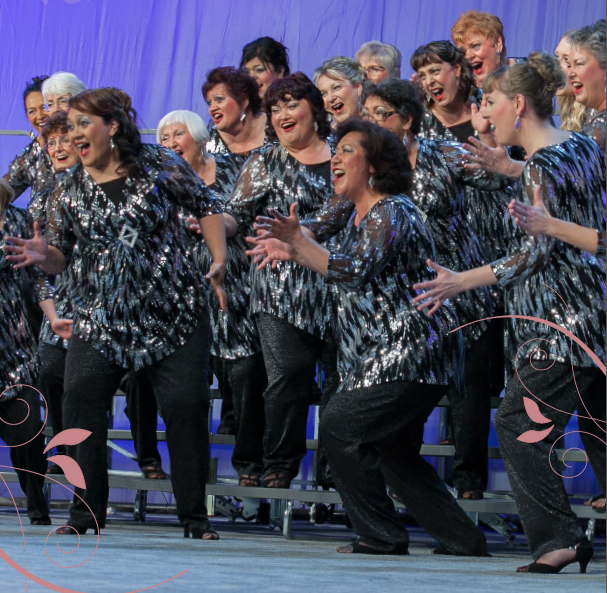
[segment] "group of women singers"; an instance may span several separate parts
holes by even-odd
[[[47,399],[53,429],[81,428],[92,436],[70,450],[83,471],[86,487],[73,502],[68,523],[54,532],[67,535],[105,527],[108,487],[105,448],[109,402],[123,381],[140,466],[149,479],[165,478],[155,440],[157,406],[164,420],[178,517],[187,538],[219,539],[208,520],[204,497],[208,462],[209,372],[216,374],[224,398],[221,430],[236,434],[232,461],[241,486],[290,487],[304,455],[308,406],[317,399],[316,364],[322,367],[320,436],[324,484],[338,489],[358,538],[339,553],[408,554],[408,536],[387,493],[387,486],[438,544],[435,554],[487,556],[486,540],[420,453],[425,421],[443,395],[450,397],[455,451],[454,484],[460,497],[478,500],[487,486],[487,442],[491,396],[507,391],[494,421],[505,465],[534,561],[518,571],[553,573],[576,561],[583,573],[594,552],[570,508],[552,448],[576,411],[586,449],[603,493],[590,502],[598,510],[605,507],[605,376],[594,362],[605,357],[605,21],[566,33],[554,56],[538,50],[525,59],[507,57],[502,23],[494,15],[471,11],[458,18],[449,41],[436,41],[418,48],[412,56],[413,81],[400,80],[401,54],[394,46],[377,42],[364,43],[353,59],[338,56],[322,63],[311,80],[301,72],[291,74],[286,47],[267,36],[245,45],[240,66],[211,69],[201,89],[211,117],[210,130],[193,111],[171,111],[157,124],[157,145],[143,144],[129,95],[115,88],[88,89],[74,74],[62,72],[33,80],[24,93],[25,112],[38,135],[14,161],[0,184],[2,304],[1,360],[0,435],[11,447],[14,466],[45,473],[35,385]],[[18,471],[32,523],[51,524],[38,476]],[[540,412],[552,421],[555,429],[539,443],[522,443],[518,436],[536,427],[526,414],[524,400],[530,393],[544,402]],[[561,333],[530,318],[557,323],[585,343],[594,355]],[[28,187],[32,190],[27,212],[10,203]],[[24,400],[31,409],[27,422],[14,427]],[[560,103],[561,127],[553,125],[554,96]],[[492,317],[519,316],[500,323]],[[39,330],[38,309],[45,313]]]

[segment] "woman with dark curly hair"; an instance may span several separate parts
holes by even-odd
[[[143,370],[149,375],[166,426],[173,488],[177,504],[177,513],[186,535],[204,539],[218,539],[208,522],[204,489],[207,475],[209,450],[207,426],[209,399],[207,378],[209,338],[204,295],[179,228],[178,207],[183,207],[199,217],[199,224],[213,260],[207,277],[225,311],[226,297],[222,287],[226,256],[225,236],[221,211],[214,195],[183,159],[168,149],[142,143],[130,97],[118,89],[105,88],[86,91],[70,99],[68,115],[69,140],[77,149],[81,162],[64,175],[48,200],[46,241],[36,224],[33,240],[10,238],[14,245],[6,247],[17,267],[36,265],[48,274],[61,274],[69,265],[69,297],[74,308],[73,335],[67,350],[63,427],[89,430],[92,434],[77,446],[76,457],[86,481],[86,489],[71,507],[69,524],[57,530],[56,534],[85,533],[88,528],[104,528],[108,494],[106,445],[107,433],[106,408],[128,370]]]
[[[255,40],[243,46],[240,68],[248,73],[257,83],[259,90],[259,95],[263,101],[266,90],[273,81],[290,75],[288,52],[287,48],[280,42],[270,37],[265,36]]]
[[[320,275],[286,261],[275,269],[252,270],[251,313],[257,322],[268,378],[268,386],[264,394],[266,429],[264,441],[264,467],[261,484],[267,487],[288,487],[299,470],[299,463],[306,453],[306,424],[309,404],[312,398],[316,362],[329,347],[333,332],[333,304],[331,291]],[[330,132],[320,92],[302,72],[273,82],[266,94],[266,111],[278,140],[277,144],[270,144],[255,152],[245,164],[236,182],[231,199],[226,208],[227,236],[238,233],[252,235],[254,218],[273,209],[287,214],[290,205],[298,200],[303,213],[311,216],[329,199],[333,190],[330,177],[331,151],[326,140]],[[326,378],[326,393],[336,379],[336,372]]]
[[[485,537],[459,507],[434,470],[419,454],[424,423],[459,371],[460,336],[447,334],[459,324],[455,312],[445,309],[441,318],[429,318],[419,313],[412,304],[414,284],[431,273],[423,259],[435,252],[433,239],[417,208],[405,195],[411,188],[412,177],[406,149],[396,136],[369,122],[352,120],[339,125],[336,131],[337,150],[331,164],[336,192],[354,205],[340,246],[328,250],[302,231],[296,212],[297,204],[291,204],[288,217],[273,211],[273,218],[258,218],[265,233],[257,241],[260,247],[250,253],[262,255],[261,269],[271,262],[288,260],[322,275],[338,289],[338,331],[341,383],[325,409],[320,426],[334,478],[358,539],[353,544],[337,548],[340,553],[408,554],[409,537],[386,491],[386,483],[397,489],[408,510],[448,554],[487,555]],[[327,219],[306,224],[317,240],[324,240],[342,228],[341,220]]]
[[[219,67],[210,71],[202,88],[202,94],[209,107],[209,115],[211,116],[210,137],[205,149],[210,153],[228,153],[247,154],[266,143],[266,131],[267,119],[259,93],[258,85],[254,79],[245,72],[231,67]]]

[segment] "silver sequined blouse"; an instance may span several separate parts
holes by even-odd
[[[31,188],[31,195],[28,207],[31,211],[31,205],[34,203],[39,192],[53,182],[54,174],[54,170],[46,148],[41,147],[39,142],[35,138],[26,147],[11,163],[8,172],[3,176],[11,186],[15,193],[15,199],[19,197],[27,188]],[[33,212],[34,218],[37,219],[36,213]]]
[[[543,318],[566,328],[586,344],[600,359],[605,360],[605,261],[565,243],[546,236],[528,236],[509,218],[514,238],[509,255],[490,264],[500,285],[506,289],[505,300],[507,313]],[[605,228],[605,157],[596,142],[578,133],[573,133],[567,141],[540,149],[527,162],[521,178],[518,200],[533,205],[533,190],[540,186],[544,201],[551,215],[557,218],[591,228]],[[533,321],[509,319],[510,358],[513,363],[520,347],[519,357],[529,357],[536,348],[541,348],[545,354],[535,353],[535,357],[544,357],[577,366],[590,367],[595,363],[574,341],[570,355],[570,339],[548,326]]]
[[[278,144],[271,144],[263,147],[249,158],[241,171],[226,209],[237,221],[239,234],[246,235],[253,234],[252,225],[257,215],[268,215],[268,208],[273,208],[284,215],[288,215],[289,207],[296,200],[299,205],[299,217],[305,218],[313,215],[332,196],[332,185],[330,177],[330,161],[316,165],[304,165],[291,156],[285,148]],[[282,318],[297,327],[322,338],[328,337],[332,334],[334,322],[334,301],[332,293],[322,276],[292,262],[281,262],[275,270],[270,265],[258,271],[252,261],[250,265],[252,280],[251,303],[251,314],[266,313]]]
[[[119,365],[139,369],[169,355],[183,344],[198,324],[205,300],[194,265],[187,257],[186,240],[179,222],[178,211],[181,206],[199,217],[221,213],[222,209],[217,199],[187,163],[177,154],[155,145],[143,145],[140,158],[144,171],[142,178],[127,178],[123,203],[119,206],[109,199],[80,164],[69,170],[57,185],[49,201],[47,225],[47,241],[62,251],[69,263],[75,257],[80,263],[68,296],[74,308],[74,336],[87,340]]]

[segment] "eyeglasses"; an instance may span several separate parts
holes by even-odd
[[[69,136],[61,136],[57,142],[55,139],[50,139],[47,144],[47,148],[50,150],[54,150],[58,148],[60,146],[66,146],[70,145],[70,141],[68,137]]]
[[[56,99],[56,101],[51,100],[45,104],[46,111],[51,111],[57,108],[62,110],[66,109],[69,103],[70,96],[63,96],[65,97],[60,97]]]
[[[362,69],[368,74],[380,74],[386,71],[386,69],[380,66],[370,66]]]
[[[384,121],[396,113],[396,111],[389,111],[381,109],[377,109],[373,114],[369,112],[365,115],[369,118],[374,120],[377,122],[382,122]]]

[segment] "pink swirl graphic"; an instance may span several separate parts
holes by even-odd
[[[27,551],[23,526],[18,508],[8,485],[2,476],[0,476],[13,502],[21,527],[24,545],[24,567],[22,567],[0,548],[0,557],[10,566],[25,577],[26,592],[28,579],[50,590],[60,593],[86,593],[52,584],[31,573],[27,569]],[[77,568],[88,562],[95,554],[99,545],[99,525],[91,509],[81,496],[50,476],[29,470],[8,466],[0,465],[0,468],[16,470],[33,474],[52,481],[66,489],[80,499],[85,505],[93,517],[96,526],[97,542],[91,555],[81,563],[73,566],[64,566],[56,562],[50,557],[47,547],[49,538],[60,526],[54,528],[47,536],[45,543],[45,552],[48,560],[56,566],[62,568]],[[58,455],[49,458],[62,467],[65,471],[65,477],[71,483],[83,489],[87,488],[80,468],[75,460],[64,455]],[[79,429],[68,429],[56,435],[45,448],[44,453],[55,446],[61,444],[76,445],[90,436],[90,431]],[[157,584],[126,593],[138,593],[152,589],[176,579],[190,570],[186,569],[174,576]],[[0,445],[4,447],[21,447],[31,442],[43,431],[46,424],[46,413],[40,429],[32,439],[17,445]],[[46,400],[40,391],[28,385],[19,384],[7,387],[1,395],[11,388],[24,387],[35,389],[44,402],[44,406],[48,410]],[[80,545],[80,534],[76,533],[78,537],[78,543],[71,551],[62,550],[57,541],[57,548],[61,554],[70,554],[75,552]],[[27,420],[31,411],[29,404],[24,400],[17,398],[27,405],[27,413],[23,421],[11,425],[18,425]]]

